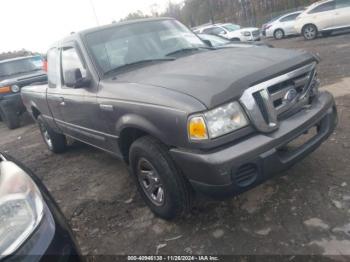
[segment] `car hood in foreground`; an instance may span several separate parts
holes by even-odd
[[[217,50],[201,52],[195,54],[180,58],[174,61],[163,62],[139,68],[131,71],[120,73],[117,77],[117,81],[143,84],[161,87],[169,89],[186,94],[195,98],[202,102],[207,108],[211,108],[229,101],[238,98],[242,95],[243,91],[251,86],[292,70],[298,67],[315,60],[313,55],[305,52],[280,49],[261,48],[226,48]]]
[[[28,83],[30,83],[39,79],[37,78],[41,79],[41,77],[45,77],[47,73],[41,70],[36,70],[38,71],[27,72],[9,76],[0,77],[0,86],[15,84]]]

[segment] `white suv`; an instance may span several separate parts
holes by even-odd
[[[350,28],[350,0],[328,0],[315,3],[309,7],[300,15],[298,17],[296,21],[295,26],[296,31],[302,34],[306,40],[311,40],[317,37],[319,32],[325,36],[330,35],[333,31],[337,30]]]

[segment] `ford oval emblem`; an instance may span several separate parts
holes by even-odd
[[[293,88],[289,90],[288,91],[285,95],[284,97],[284,101],[291,102],[296,98],[298,94],[296,89]]]

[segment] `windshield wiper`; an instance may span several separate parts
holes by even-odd
[[[175,55],[181,53],[191,52],[195,51],[199,51],[201,49],[213,50],[215,48],[209,47],[199,47],[195,48],[185,48],[174,51],[167,54],[166,55],[166,56],[170,56]]]
[[[118,71],[122,69],[125,69],[129,67],[145,63],[155,62],[160,61],[172,61],[177,59],[173,57],[163,57],[161,58],[148,59],[132,62],[133,63],[128,63],[118,67],[112,69],[105,72],[104,71],[104,75],[107,75],[114,72]]]

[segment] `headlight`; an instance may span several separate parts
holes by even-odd
[[[189,138],[192,140],[205,140],[209,138],[215,138],[232,132],[248,125],[248,120],[241,107],[238,102],[232,102],[222,106],[209,111],[203,114],[203,116],[195,116],[189,119]]]
[[[240,35],[245,36],[250,36],[251,35],[250,32],[246,31],[240,33],[242,34]]]
[[[16,93],[20,91],[20,87],[17,85],[12,85],[11,87],[11,91],[14,93]]]
[[[42,196],[37,187],[29,176],[13,162],[3,161],[0,164],[0,243],[0,257],[10,255],[26,240],[39,224],[43,216],[43,208],[44,206]]]

